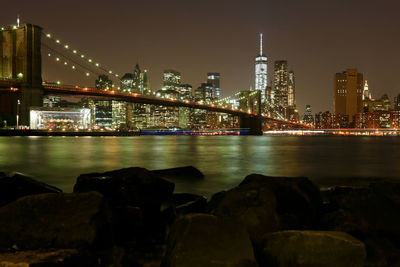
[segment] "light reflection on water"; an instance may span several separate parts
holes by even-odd
[[[67,192],[71,191],[77,176],[82,173],[99,172],[133,166],[138,166],[150,169],[159,169],[193,165],[202,171],[207,177],[201,181],[175,181],[177,191],[193,192],[209,196],[215,192],[235,186],[249,173],[258,173],[274,176],[307,176],[319,185],[324,187],[341,184],[358,185],[369,181],[374,178],[400,179],[400,166],[399,162],[400,150],[400,139],[393,137],[331,137],[231,136],[142,136],[134,137],[0,137],[0,171],[17,171],[29,174],[40,180],[58,187]]]

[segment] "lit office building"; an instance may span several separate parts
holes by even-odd
[[[138,64],[136,64],[134,71],[132,75],[132,92],[138,93],[142,94],[143,92],[143,75]]]
[[[180,100],[191,100],[193,99],[192,86],[193,85],[187,84],[182,84],[180,87],[179,93],[180,95]]]
[[[349,117],[349,121],[353,123],[353,118],[356,114],[361,112],[363,108],[362,100],[363,88],[364,83],[362,74],[357,72],[357,69],[349,69],[341,73],[335,73],[334,102],[335,114],[347,115]]]
[[[161,90],[165,91],[170,90],[176,90],[178,93],[181,85],[181,76],[180,72],[173,70],[165,70],[163,76],[163,86]]]
[[[143,70],[145,71],[142,73],[143,93],[143,94],[148,95],[152,94],[151,93],[150,84],[150,80],[148,75],[147,70]]]
[[[398,94],[397,97],[394,98],[394,110],[396,111],[400,111],[400,94]]]
[[[314,116],[312,114],[311,105],[306,105],[306,109],[302,122],[304,123],[313,125],[314,123]]]
[[[289,74],[287,68],[288,70],[288,64],[286,60],[282,60],[278,61],[275,61],[274,68],[274,84],[273,95],[274,99],[273,100],[275,105],[279,107],[285,108],[289,106],[288,97],[288,90]]]
[[[107,90],[112,90],[113,86],[113,82],[109,78],[107,75],[99,75],[97,80],[95,82],[95,87],[96,89]]]
[[[255,62],[255,90],[260,90],[261,92],[261,100],[263,104],[265,100],[265,90],[267,86],[268,83],[267,78],[267,59],[266,55],[263,54],[263,34],[260,34],[260,52],[258,56],[256,57]]]
[[[122,128],[126,127],[126,120],[127,122],[126,116],[127,104],[126,102],[118,101],[113,100],[111,104],[112,104],[112,126],[114,129],[117,128]]]
[[[289,71],[288,76],[288,106],[291,107],[296,107],[295,94],[295,78],[294,73],[293,71]]]
[[[213,84],[207,83],[202,83],[195,91],[194,97],[196,102],[207,103],[211,103],[215,101],[213,100],[217,100],[214,97],[214,88]]]
[[[91,123],[93,127],[98,128],[111,129],[112,127],[112,101],[110,100],[101,100],[93,99],[85,98],[87,99],[82,99],[82,103],[84,107],[89,109],[91,114]]]
[[[369,99],[362,101],[363,103],[363,108],[362,112],[366,112],[383,111],[390,111],[391,109],[391,103],[389,98],[387,94],[385,94],[379,99]]]
[[[216,99],[220,99],[221,97],[220,79],[220,73],[207,73],[207,82],[208,84],[212,84],[214,88],[213,93],[213,98]]]
[[[120,83],[120,90],[124,91],[125,92],[132,92],[133,88],[133,83],[134,79],[133,78],[133,74],[131,73],[127,73],[121,78]]]
[[[328,111],[324,112],[325,113],[320,112],[316,114],[315,115],[315,128],[320,129],[331,129],[332,127],[333,118],[332,114]]]

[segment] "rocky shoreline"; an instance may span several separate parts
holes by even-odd
[[[0,172],[0,266],[192,266],[387,266],[400,265],[400,183],[374,182],[363,188],[338,187],[327,191],[320,191],[308,178],[269,177],[256,174],[249,175],[235,188],[217,193],[208,200],[202,196],[186,193],[174,193],[174,179],[204,179],[202,173],[194,167],[187,167],[153,171],[135,167],[101,173],[82,174],[78,177],[72,193],[64,193],[59,189],[18,173],[7,175]]]

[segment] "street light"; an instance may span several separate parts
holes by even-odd
[[[17,113],[16,117],[17,129],[19,128],[19,107],[21,103],[19,98],[17,101]]]

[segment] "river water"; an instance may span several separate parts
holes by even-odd
[[[77,177],[82,173],[99,172],[134,166],[144,167],[152,170],[191,165],[196,167],[205,174],[205,179],[200,181],[191,181],[179,180],[175,181],[177,192],[191,192],[209,196],[216,192],[236,186],[250,173],[258,173],[271,176],[307,176],[319,186],[324,188],[339,185],[364,185],[377,179],[400,180],[400,139],[396,137],[357,137],[311,136],[296,137],[286,136],[138,136],[136,137],[0,137],[0,171],[10,172],[15,171],[22,172],[33,176],[37,179],[60,188],[67,192],[71,192]]]

